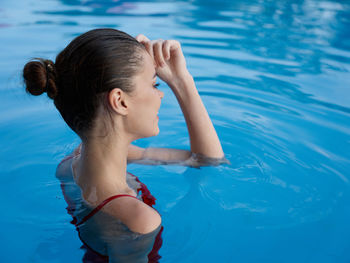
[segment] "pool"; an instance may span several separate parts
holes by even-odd
[[[198,89],[216,128],[230,165],[197,169],[180,166],[154,166],[130,165],[129,170],[145,183],[157,199],[156,209],[161,213],[164,227],[160,262],[287,262],[348,263],[350,259],[350,11],[350,1],[291,0],[213,1],[203,0],[181,1],[94,1],[40,0],[18,1],[2,0],[0,10],[0,146],[0,197],[2,201],[0,252],[2,262],[81,262],[82,254],[81,243],[65,209],[66,204],[61,193],[59,182],[54,175],[58,162],[79,144],[78,137],[67,127],[47,96],[34,97],[25,94],[20,74],[25,62],[33,57],[46,57],[52,59],[74,37],[93,28],[102,27],[118,28],[133,35],[143,33],[150,38],[177,39],[182,43],[188,66],[196,81]],[[159,116],[160,134],[156,137],[139,140],[135,145],[189,149],[189,143],[185,123],[175,97],[163,82],[160,87],[165,94]]]

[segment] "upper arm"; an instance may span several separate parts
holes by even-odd
[[[146,234],[151,232],[158,228],[161,223],[161,218],[158,212],[154,209],[147,205],[141,201],[131,197],[121,197],[112,201],[103,208],[103,210],[118,219],[128,227],[131,231],[142,234]]]

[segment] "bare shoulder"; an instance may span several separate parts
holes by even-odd
[[[129,196],[123,196],[115,199],[107,204],[103,209],[103,211],[122,221],[131,231],[143,234],[146,234],[151,232],[158,228],[161,223],[161,218],[158,212],[154,209],[137,199]]]

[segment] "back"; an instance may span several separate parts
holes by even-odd
[[[83,199],[80,187],[74,182],[72,168],[73,156],[67,156],[59,165],[56,172],[56,176],[61,182],[61,186],[64,197],[68,205],[67,210],[69,214],[73,217],[72,223],[75,224],[80,238],[87,248],[87,253],[93,253],[105,259],[105,262],[157,262],[160,257],[158,253],[162,242],[161,237],[162,228],[160,224],[151,232],[147,231],[147,235],[131,231],[129,227],[117,218],[121,218],[125,222],[123,218],[115,215],[123,214],[123,209],[116,209],[119,203],[127,202],[131,204],[144,205],[145,204],[133,199],[134,197],[113,198],[97,209],[91,206]],[[155,199],[149,192],[146,186],[139,181],[138,178],[128,173],[127,178],[127,182],[130,188],[134,189],[136,193],[140,192],[136,198],[150,205],[154,204]],[[121,207],[129,207],[124,205]],[[144,209],[140,211],[148,211]],[[137,212],[137,206],[135,211]]]

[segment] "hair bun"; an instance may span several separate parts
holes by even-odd
[[[56,98],[57,93],[57,89],[55,81],[56,79],[56,71],[54,63],[50,60],[46,60],[38,58],[32,61],[28,62],[24,67],[23,72],[23,76],[26,86],[26,91],[33,95],[37,96],[43,94],[41,93],[47,92],[48,96],[52,99]]]

